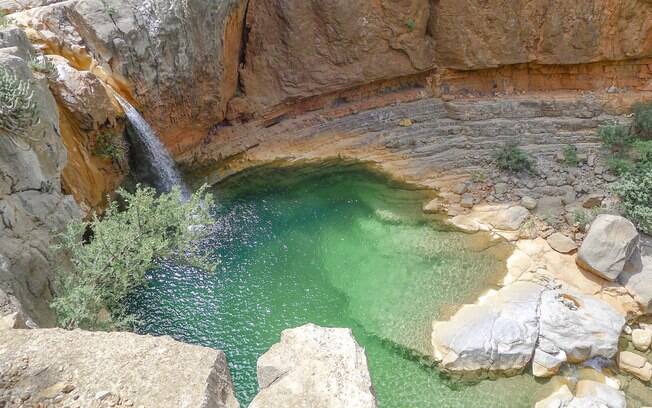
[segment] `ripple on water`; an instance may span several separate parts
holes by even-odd
[[[212,274],[169,262],[148,273],[148,286],[135,293],[129,304],[141,321],[140,332],[170,335],[180,340],[224,350],[228,358],[239,400],[246,406],[257,392],[256,359],[278,341],[282,330],[311,322],[324,326],[352,328],[357,341],[365,347],[376,392],[382,407],[529,407],[542,394],[535,392],[536,384],[530,376],[482,382],[473,386],[453,383],[443,378],[424,356],[429,350],[431,321],[456,305],[471,301],[502,273],[503,264],[488,251],[477,251],[466,236],[447,231],[419,211],[425,194],[391,185],[378,177],[363,171],[322,169],[318,174],[304,174],[297,178],[287,171],[252,173],[220,185],[216,191],[220,205],[214,213],[219,227],[204,245],[218,265],[218,271]]]

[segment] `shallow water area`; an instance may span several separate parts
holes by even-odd
[[[211,273],[170,262],[148,273],[148,285],[133,296],[129,305],[141,322],[139,329],[143,333],[170,335],[179,340],[224,350],[229,361],[238,397],[245,407],[257,393],[256,359],[278,341],[282,330],[311,322],[322,326],[351,328],[357,340],[366,350],[375,390],[381,407],[527,407],[550,392],[527,375],[469,385],[452,381],[441,375],[429,359],[431,321],[451,313],[460,304],[472,302],[504,274],[505,245],[450,231],[434,218],[424,215],[420,209],[429,193],[393,183],[373,173],[352,167],[331,167],[318,169],[262,169],[245,173],[221,183],[215,190],[217,228],[204,245],[217,265],[217,272]]]

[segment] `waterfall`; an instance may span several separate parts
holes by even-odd
[[[114,93],[116,98],[123,108],[126,114],[146,152],[151,165],[155,172],[155,186],[161,191],[168,192],[175,186],[179,186],[183,198],[186,199],[190,197],[189,189],[183,180],[177,168],[175,163],[155,132],[135,108],[128,102],[118,94]]]

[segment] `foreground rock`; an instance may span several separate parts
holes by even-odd
[[[358,345],[349,329],[322,328],[311,324],[297,328],[286,330],[282,333],[280,343],[276,344],[258,360],[257,368],[260,391],[249,407],[255,408],[309,407],[314,408],[367,408],[376,407],[376,402],[364,350]]]
[[[613,281],[617,279],[634,253],[639,243],[639,237],[635,226],[628,220],[619,216],[604,214],[597,217],[591,226],[587,235],[578,252],[577,261],[580,266],[606,279]]]
[[[103,407],[116,406],[233,408],[240,407],[234,395],[231,378],[224,353],[212,349],[182,344],[167,337],[158,338],[127,333],[107,333],[40,329],[36,330],[7,330],[0,332],[0,406],[4,400],[11,406],[19,406],[26,399],[28,406],[53,406]]]
[[[644,313],[650,313],[652,310],[652,238],[648,236],[642,235],[640,250],[636,251],[625,267],[624,272],[620,275],[619,280],[635,298],[641,306]]]
[[[650,364],[644,356],[631,352],[623,351],[618,354],[618,365],[619,369],[634,376],[642,381],[649,382],[652,378],[652,364]]]

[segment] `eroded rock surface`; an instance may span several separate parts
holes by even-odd
[[[377,406],[369,372],[365,352],[357,343],[353,337],[350,329],[322,328],[312,324],[283,331],[280,342],[276,344],[259,359],[257,365],[258,380],[260,391],[251,404],[249,408],[272,408],[295,407],[328,408],[346,408],[350,407],[369,408]]]
[[[639,234],[632,222],[622,217],[603,213],[594,220],[578,252],[577,261],[580,266],[606,279],[613,281],[617,279],[636,250],[639,243]]]
[[[140,336],[128,333],[110,333],[41,329],[37,330],[0,330],[0,404],[7,403],[9,407],[29,406],[78,407],[144,406],[151,407],[238,408],[239,404],[235,398],[232,382],[224,353],[213,349],[183,344],[166,337]]]
[[[9,137],[3,134],[0,138],[0,289],[10,297],[16,299],[23,313],[40,325],[48,326],[55,323],[54,315],[47,305],[52,297],[52,288],[54,284],[54,271],[64,260],[54,254],[51,248],[54,236],[70,222],[80,216],[79,208],[71,197],[63,196],[61,189],[61,173],[65,165],[67,155],[59,132],[59,117],[55,101],[48,89],[47,80],[42,76],[35,77],[28,65],[28,60],[18,57],[34,55],[22,31],[9,28],[13,35],[1,38],[17,39],[12,43],[4,43],[5,48],[0,48],[0,68],[12,70],[22,80],[29,81],[38,108],[40,123],[32,128],[22,137]]]
[[[453,316],[450,321],[437,322],[433,324],[432,340],[435,360],[440,361],[440,366],[447,371],[468,374],[483,374],[489,372],[503,372],[509,374],[515,374],[523,370],[532,357],[538,336],[538,327],[539,299],[545,287],[529,282],[518,282],[484,298],[477,304],[465,306]]]

